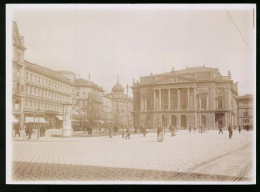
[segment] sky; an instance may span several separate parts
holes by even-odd
[[[125,88],[127,84],[132,85],[133,79],[138,80],[142,76],[170,71],[173,67],[178,70],[188,67],[202,66],[218,68],[221,74],[226,76],[230,69],[234,82],[238,82],[239,96],[255,92],[255,27],[253,23],[253,9],[236,9],[230,8],[224,9],[220,8],[212,9],[176,9],[172,8],[154,9],[141,8],[137,9],[89,9],[83,6],[63,9],[59,8],[29,8],[25,7],[14,9],[10,22],[13,20],[17,22],[20,33],[24,38],[26,50],[25,59],[29,61],[54,70],[70,70],[82,78],[88,79],[89,75],[91,80],[104,88],[105,92],[109,92],[116,83],[119,75],[120,82]],[[131,97],[133,91],[129,90]]]

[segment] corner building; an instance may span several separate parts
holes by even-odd
[[[24,53],[26,49],[24,46],[24,38],[20,34],[16,22],[13,22],[13,28],[12,39],[13,45],[12,70],[12,105],[13,117],[18,118],[23,128],[24,123],[33,122],[37,121],[36,116],[41,117],[41,119],[47,120],[49,127],[53,127],[62,126],[62,122],[59,122],[63,120],[63,105],[68,103],[72,103],[72,99],[74,94],[73,89],[73,85],[70,80],[65,77],[61,75],[57,72],[42,66],[35,64],[29,62],[24,59]]]
[[[221,126],[226,128],[230,124],[235,127],[238,121],[237,116],[237,106],[236,101],[238,84],[233,82],[230,71],[227,76],[221,75],[218,68],[202,67],[187,68],[182,70],[176,71],[174,69],[170,72],[166,73],[147,76],[142,76],[139,82],[134,82],[132,87],[133,91],[133,122],[136,127],[142,125],[148,128],[156,128],[160,125],[166,128],[172,125],[176,126],[179,130],[181,128],[185,129],[189,124],[192,128],[197,127],[204,126],[210,129],[216,129]]]

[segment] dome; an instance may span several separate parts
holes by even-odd
[[[123,86],[119,83],[119,78],[116,85],[114,85],[113,89],[112,87],[112,92],[124,92],[124,90]]]

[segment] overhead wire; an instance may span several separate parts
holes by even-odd
[[[251,49],[243,35],[236,24],[231,16],[227,10],[228,9],[224,9],[226,10],[226,12],[231,20],[233,24],[236,28],[238,31],[240,35],[243,39],[246,45],[251,52],[252,54],[252,49]]]

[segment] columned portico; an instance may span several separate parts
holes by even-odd
[[[168,109],[169,111],[171,107],[170,106],[170,89],[168,89]]]
[[[190,107],[190,101],[189,103],[190,95],[190,91],[188,87],[187,90],[187,108],[189,111]]]
[[[180,107],[180,88],[177,88],[177,108],[179,111]]]

